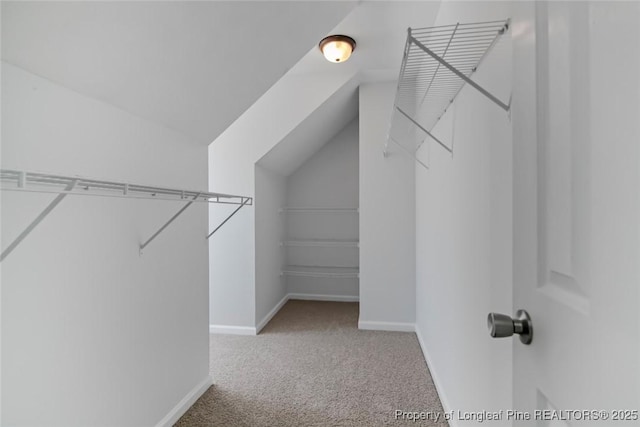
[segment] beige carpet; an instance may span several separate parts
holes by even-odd
[[[446,426],[446,422],[395,420],[395,410],[441,413],[442,408],[415,335],[411,333],[393,332],[361,331],[357,329],[358,303],[289,301],[258,336],[210,335],[211,374],[215,383],[178,422],[176,426],[274,427],[281,426],[350,426],[414,425]]]

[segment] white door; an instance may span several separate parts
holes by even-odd
[[[514,339],[514,408],[522,412],[522,419],[512,425],[561,426],[587,425],[602,426],[640,426],[640,258],[640,4],[636,2],[516,2],[513,19],[514,55],[514,87],[512,116],[514,135],[514,309],[527,309],[532,319],[534,337],[530,346]]]

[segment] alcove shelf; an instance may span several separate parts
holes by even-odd
[[[410,154],[421,166],[428,167],[427,164],[417,158],[416,153],[427,137],[431,138],[449,153],[453,153],[453,145],[446,143],[432,133],[433,129],[466,84],[470,85],[503,110],[509,111],[510,105],[497,97],[471,79],[483,60],[509,28],[510,20],[503,20],[472,23],[463,23],[423,28],[409,28],[402,61],[387,141],[384,146],[383,155],[388,156],[389,142]]]
[[[337,267],[319,266],[297,265],[288,265],[283,268],[280,275],[287,276],[319,278],[340,278],[347,279],[359,277],[359,271],[358,267]]]
[[[285,222],[289,225],[287,236],[279,243],[286,252],[286,265],[281,268],[281,276],[286,277],[288,286],[293,286],[296,292],[316,294],[322,293],[325,286],[337,292],[353,292],[359,278],[359,256],[358,221],[359,211],[358,207],[314,206],[302,206],[285,206],[280,209],[280,213],[285,215]]]
[[[348,247],[355,248],[359,247],[359,241],[355,240],[324,239],[294,239],[281,242],[281,246],[292,247]]]

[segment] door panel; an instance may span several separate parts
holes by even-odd
[[[539,5],[537,10],[538,54],[548,59],[538,62],[538,147],[540,151],[538,169],[539,181],[538,208],[539,258],[540,262],[539,285],[543,294],[560,304],[588,315],[589,309],[588,277],[586,273],[588,256],[588,227],[589,159],[591,141],[586,131],[589,120],[589,99],[584,88],[588,82],[588,49],[583,45],[588,38],[585,30],[588,24],[587,4],[579,2],[571,3],[553,2]]]
[[[636,418],[625,422],[612,420],[615,410],[640,410],[640,273],[640,31],[640,7],[637,3],[577,2],[516,2],[514,13],[514,90],[512,111],[514,139],[514,307],[528,310],[533,320],[534,338],[529,347],[514,339],[514,408],[532,416],[517,422],[513,425],[567,426],[580,425],[640,425]],[[546,410],[562,419],[545,420],[534,410]],[[605,410],[608,420],[601,419],[602,414],[567,412],[575,410]]]

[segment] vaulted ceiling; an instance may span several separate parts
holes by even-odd
[[[326,61],[315,45],[307,53],[270,91],[279,90],[278,103],[282,103],[281,96],[290,96],[290,103],[300,103],[298,91],[285,89],[289,82],[294,88],[296,79],[303,76],[312,76],[317,85],[330,80],[344,80],[345,84],[337,85],[334,93],[318,98],[317,108],[295,126],[286,137],[279,141],[272,141],[275,147],[259,161],[262,166],[285,175],[291,174],[336,135],[358,115],[359,102],[357,89],[360,84],[373,81],[395,80],[398,76],[407,35],[407,27],[424,27],[432,25],[439,9],[440,1],[362,1],[332,30],[331,34],[345,34],[354,38],[358,44],[352,56],[346,63],[336,64]],[[252,116],[252,120],[244,126],[260,127],[260,121]],[[265,95],[259,102],[277,99]],[[275,104],[273,108],[262,108],[267,111],[278,110]],[[238,120],[236,124],[241,124],[243,120]],[[390,116],[392,104],[389,108]]]
[[[356,1],[168,1],[56,2],[2,1],[2,60],[92,98],[96,98],[139,116],[176,130],[191,137],[200,144],[209,144],[293,66],[321,38],[341,21],[355,7]]]
[[[119,1],[105,2],[83,1],[2,1],[2,60],[87,96],[98,99],[124,110],[187,135],[200,145],[210,144],[241,116],[277,82],[283,86],[291,76],[313,74],[315,80],[337,75],[357,76],[353,83],[339,88],[346,93],[331,95],[330,107],[318,108],[300,124],[301,129],[316,129],[316,138],[301,138],[309,132],[293,131],[286,140],[289,146],[308,143],[308,148],[297,146],[295,150],[277,150],[269,157],[281,166],[293,155],[288,170],[301,163],[321,145],[320,139],[329,140],[358,112],[354,89],[362,81],[396,78],[408,28],[432,25],[439,7],[439,1],[365,1]],[[348,34],[357,40],[357,48],[352,58],[344,64],[333,64],[325,61],[317,48],[318,40],[330,33]]]

